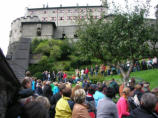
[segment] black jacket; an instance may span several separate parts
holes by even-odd
[[[156,115],[157,114],[152,113],[154,112],[148,111],[146,110],[141,107],[139,107],[137,108],[132,111],[131,112],[129,118],[158,118]]]

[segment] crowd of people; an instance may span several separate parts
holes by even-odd
[[[46,80],[51,81],[66,82],[68,81],[72,83],[76,83],[78,81],[83,81],[85,79],[89,79],[91,77],[99,75],[105,76],[109,75],[120,74],[120,71],[116,66],[112,65],[107,65],[101,64],[100,66],[96,64],[95,66],[91,66],[90,68],[86,67],[84,70],[84,68],[80,69],[76,69],[74,74],[70,77],[68,77],[68,74],[64,71],[61,70],[57,72],[53,71],[52,72],[48,71],[47,70],[42,73],[43,79],[44,82]],[[142,59],[144,60],[138,61],[136,61],[133,67],[133,72],[144,70],[158,68],[158,62],[157,57],[152,58],[148,58],[148,60]],[[124,70],[128,70],[130,66],[130,61],[126,60],[128,61],[124,64],[122,64],[122,66]]]
[[[17,118],[36,118],[34,117],[41,118],[142,118],[158,118],[158,87],[150,91],[150,83],[144,82],[136,83],[134,77],[130,80],[127,86],[123,84],[119,86],[115,79],[112,79],[109,84],[99,82],[95,84],[88,81],[84,81],[82,82],[78,81],[73,87],[71,83],[62,81],[63,82],[55,82],[47,80],[43,81],[39,80],[35,80],[32,76],[31,78],[29,71],[21,84],[23,88],[20,94],[23,98],[19,100],[21,112],[13,113],[17,115]],[[9,114],[11,118],[12,114]],[[118,100],[113,100],[118,98]]]

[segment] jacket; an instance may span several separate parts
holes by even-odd
[[[56,110],[55,118],[71,118],[72,114],[72,111],[69,105],[68,100],[72,100],[68,97],[61,96],[63,97],[61,98],[59,98],[61,99],[57,102],[55,110]]]
[[[97,110],[97,118],[118,118],[118,113],[116,104],[112,101],[113,100],[107,97],[106,97],[104,98],[100,100],[99,99]]]
[[[120,118],[122,118],[122,116],[129,116],[130,114],[128,111],[128,107],[127,100],[123,97],[122,97],[118,100],[117,105],[117,106],[119,117]]]
[[[88,110],[85,105],[79,104],[76,103],[74,106],[72,114],[72,118],[90,118],[88,111]]]
[[[97,107],[98,101],[106,96],[102,93],[103,92],[98,91],[97,90],[93,96],[95,101],[96,109]]]
[[[132,111],[131,112],[129,118],[158,118],[158,116],[155,116],[157,115],[153,113],[142,108],[143,107],[139,107],[137,108]]]

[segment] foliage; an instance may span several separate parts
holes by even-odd
[[[37,79],[41,79],[42,81],[42,73],[40,72],[38,72],[34,74],[33,77],[37,77]]]
[[[134,12],[130,14],[116,14],[111,20],[107,21],[106,22],[103,18],[97,21],[90,20],[90,22],[86,23],[85,24],[85,21],[83,26],[79,28],[78,33],[79,38],[82,39],[78,42],[79,44],[80,50],[86,55],[90,55],[100,59],[101,60],[105,63],[113,62],[113,63],[118,65],[123,76],[125,81],[127,82],[135,60],[146,57],[149,52],[148,42],[149,40],[149,29],[148,25],[145,24],[144,14],[144,10],[139,11],[141,12]],[[120,65],[120,63],[124,63],[127,59],[131,61],[132,63],[127,73],[126,74]]]

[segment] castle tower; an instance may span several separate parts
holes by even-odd
[[[107,0],[101,0],[102,4],[102,6],[106,6],[107,8]]]

